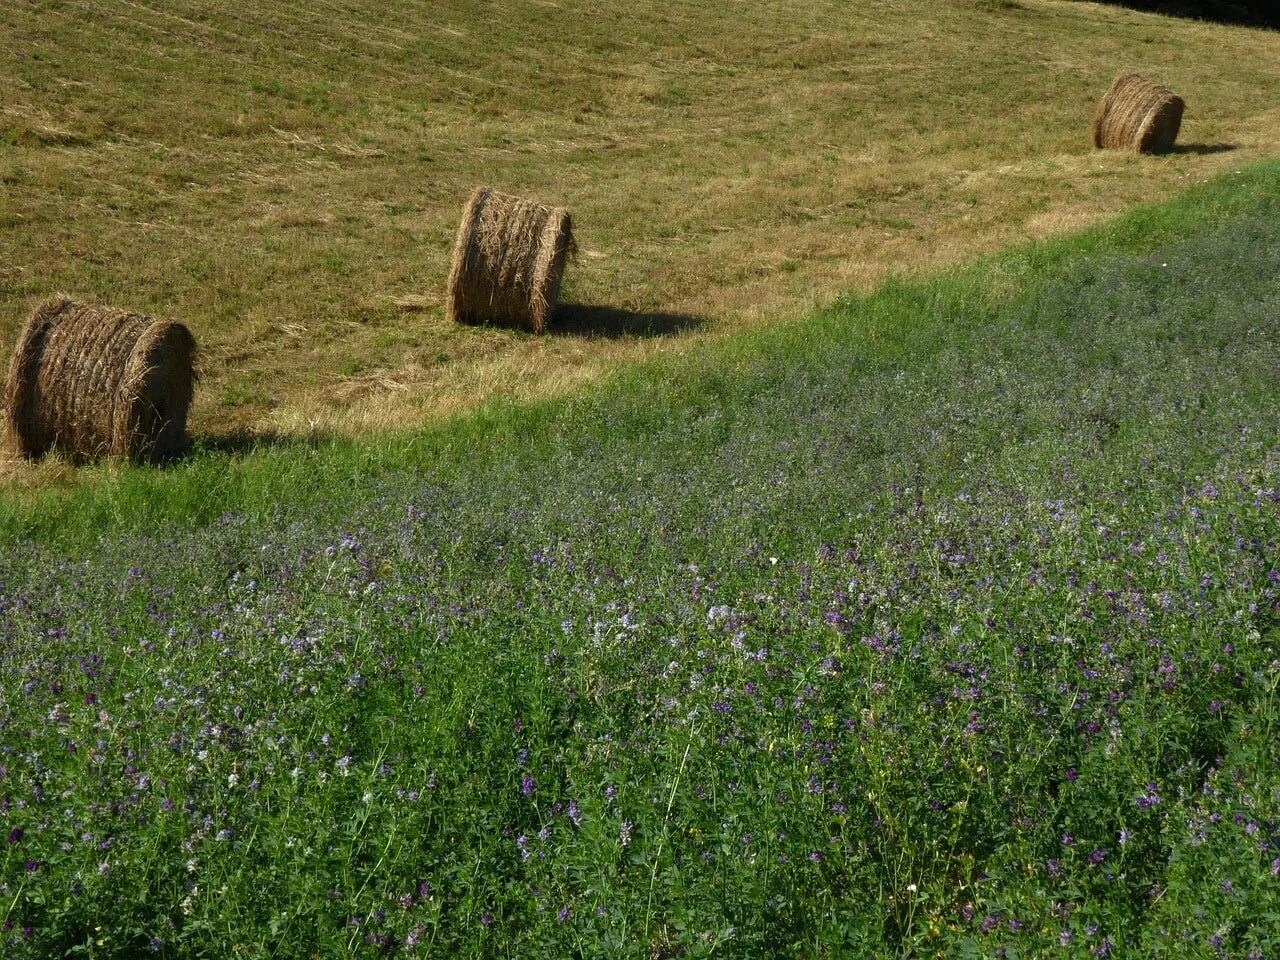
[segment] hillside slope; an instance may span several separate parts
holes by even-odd
[[[867,289],[891,270],[946,263],[1020,239],[1080,226],[1280,148],[1280,35],[1057,0],[790,0],[769,4],[649,0],[617,6],[579,0],[405,0],[186,0],[178,5],[133,0],[18,1],[0,6],[0,346],[6,354],[32,301],[58,289],[187,320],[206,349],[196,425],[202,434],[403,426],[491,395],[542,396],[670,343],[651,334],[715,331],[800,315],[847,289]],[[573,208],[584,254],[569,276],[567,299],[592,306],[568,316],[569,334],[536,341],[507,331],[451,328],[443,319],[441,297],[456,220],[467,192],[480,181]],[[1183,152],[1157,159],[1091,153],[1086,136],[1095,100],[1119,70],[1149,71],[1187,96]]]
[[[1280,945],[1280,660],[1280,288],[1280,163],[1270,163],[1084,237],[1021,249],[943,278],[888,286],[795,324],[700,345],[568,397],[389,441],[287,447],[234,463],[208,454],[169,471],[135,470],[22,513],[0,506],[0,952],[7,960],[272,957],[782,958],[1023,956],[1270,957]]]

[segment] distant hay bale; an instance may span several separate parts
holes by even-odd
[[[19,337],[5,390],[4,423],[11,444],[25,457],[36,458],[56,450],[78,463],[108,454],[137,461],[159,461],[181,454],[187,445],[186,422],[195,384],[195,340],[185,326],[109,308],[82,304],[60,295],[37,306]]]
[[[1150,82],[1135,73],[1117,77],[1099,104],[1092,127],[1092,137],[1095,148],[1126,149],[1144,153],[1165,153],[1172,149],[1178,134],[1185,106],[1184,100],[1164,87]]]
[[[559,297],[566,261],[575,248],[570,215],[564,208],[552,208],[482,187],[474,191],[465,208],[457,235],[449,280],[447,314],[452,321],[477,323],[492,322],[512,324],[540,333],[545,329]]]

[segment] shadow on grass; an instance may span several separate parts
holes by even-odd
[[[1276,28],[1280,27],[1280,11],[1276,7],[1273,0],[1102,0],[1103,3],[1148,12],[1226,24]]]
[[[561,303],[556,308],[548,332],[554,335],[607,338],[638,337],[658,337],[674,335],[699,329],[705,323],[701,318],[681,313],[635,311],[617,307],[572,303]]]
[[[1181,154],[1208,155],[1230,152],[1239,149],[1239,144],[1222,143],[1204,144],[1175,144],[1172,149],[1173,153]]]
[[[273,431],[255,432],[241,429],[228,434],[195,436],[183,458],[210,453],[225,455],[234,458],[241,458],[269,449],[316,449],[327,444],[334,437],[326,432],[315,432],[303,435],[284,434]]]

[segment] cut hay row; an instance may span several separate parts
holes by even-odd
[[[1095,148],[1134,150],[1141,153],[1164,153],[1172,150],[1178,134],[1185,105],[1183,100],[1167,88],[1151,82],[1136,74],[1118,76],[1099,104],[1092,128],[1092,137]]]
[[[5,395],[4,420],[9,441],[19,454],[32,459],[54,451],[77,463],[108,455],[144,462],[164,460],[182,453],[187,443],[186,422],[195,384],[195,340],[185,326],[115,309],[78,303],[62,295],[37,306],[21,334],[12,361]]]
[[[565,209],[549,207],[498,192],[487,186],[474,191],[465,207],[456,239],[448,285],[447,315],[452,321],[473,323],[494,322],[512,324],[539,334],[545,330],[558,299],[566,262],[574,248],[570,215]]]

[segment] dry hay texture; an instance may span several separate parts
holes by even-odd
[[[473,192],[464,210],[456,240],[448,288],[447,317],[457,322],[511,324],[540,334],[546,328],[558,299],[566,262],[574,250],[571,219],[566,209],[548,207],[482,187]]]
[[[1093,143],[1096,148],[1129,149],[1144,153],[1164,153],[1172,150],[1178,134],[1185,105],[1181,98],[1164,87],[1150,82],[1135,73],[1117,77],[1099,105],[1092,128]]]
[[[78,463],[108,454],[141,462],[166,460],[182,453],[188,444],[186,423],[195,385],[195,340],[185,326],[119,310],[80,303],[59,295],[36,307],[19,338],[6,387],[4,419],[9,440],[18,453],[31,459],[55,451]]]

